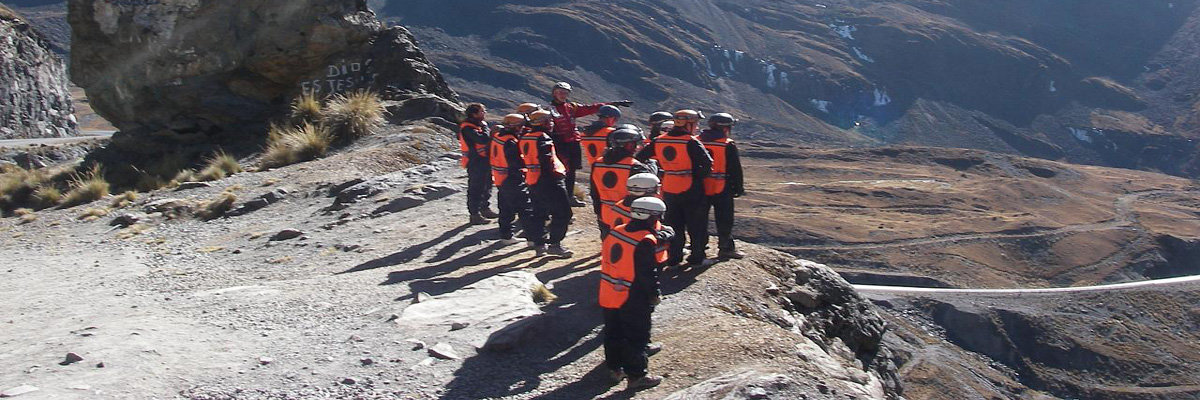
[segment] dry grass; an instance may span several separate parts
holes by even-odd
[[[92,202],[101,199],[109,194],[110,185],[104,178],[102,169],[99,165],[95,165],[86,172],[76,174],[71,180],[71,189],[65,196],[60,207],[63,208],[68,208]]]
[[[12,215],[20,217],[33,214],[34,210],[27,208],[21,208],[14,211]]]
[[[199,172],[195,174],[194,179],[202,182],[219,180],[243,171],[243,170],[236,158],[227,154],[222,151],[215,154],[206,160],[206,165]]]
[[[552,293],[549,288],[542,284],[537,284],[531,288],[531,293],[535,302],[543,304],[552,303],[559,297]]]
[[[266,261],[270,264],[283,264],[291,261],[292,257],[288,256],[284,256],[276,259]]]
[[[180,183],[187,182],[191,182],[197,180],[197,171],[190,169],[182,169],[172,178],[171,182],[176,186]]]
[[[377,127],[381,126],[384,122],[385,109],[379,96],[371,91],[360,90],[345,94],[340,94],[330,99],[323,112],[322,122],[333,130],[339,139],[346,141],[363,137],[372,134]]]
[[[281,128],[277,126],[272,126],[267,147],[263,155],[262,163],[264,168],[274,168],[311,160],[324,156],[332,143],[334,138],[329,129],[322,126],[310,124],[305,124],[299,127],[291,128]]]
[[[317,123],[322,120],[322,113],[323,109],[320,100],[312,93],[305,93],[293,101],[291,106],[290,115],[293,125],[299,126],[305,124]]]
[[[201,204],[195,215],[202,220],[211,220],[222,216],[227,212],[232,209],[233,205],[237,200],[237,196],[229,192],[223,192],[214,199]]]
[[[138,200],[139,196],[137,192],[133,191],[127,191],[113,198],[110,204],[112,208],[117,209],[124,208],[128,206],[134,202]]]
[[[77,218],[77,219],[85,221],[93,221],[98,219],[108,214],[110,211],[109,209],[101,207],[102,208],[89,208],[84,210]]]
[[[142,234],[149,231],[149,227],[144,224],[134,224],[134,225],[127,227],[117,234],[116,238],[123,240],[129,239]]]
[[[34,222],[38,219],[38,215],[30,213],[32,214],[28,214],[22,215],[20,216],[18,224],[22,225]]]
[[[210,247],[205,247],[198,250],[196,250],[200,253],[206,253],[204,254],[211,253],[221,251],[225,249],[224,247],[220,246],[208,246]]]
[[[44,209],[58,206],[63,200],[63,194],[57,187],[51,186],[43,186],[36,189],[33,193],[33,197],[34,203],[38,209]]]

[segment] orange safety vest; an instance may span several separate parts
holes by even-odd
[[[470,155],[473,151],[481,157],[488,157],[488,144],[468,144],[462,132],[467,128],[472,128],[480,132],[484,131],[481,127],[469,122],[464,122],[460,124],[460,130],[458,135],[458,139],[460,144],[461,157],[460,162],[464,168],[468,166],[470,158]]]
[[[616,211],[611,208],[626,198],[628,192],[626,184],[632,173],[634,161],[632,156],[614,163],[608,163],[601,157],[593,164],[591,176],[592,182],[598,193],[599,198],[602,204],[600,219],[603,223],[609,226],[621,225],[614,222],[618,216]],[[626,217],[625,222],[630,221]]]
[[[509,168],[507,157],[505,156],[504,145],[510,141],[518,141],[517,135],[507,134],[502,131],[499,131],[492,137],[490,154],[497,155],[490,158],[494,185],[501,188],[508,176]],[[525,173],[525,167],[520,170]]]
[[[615,131],[615,127],[604,127],[599,129],[595,132],[588,135],[583,136],[581,140],[584,149],[585,157],[587,158],[589,165],[594,164],[602,155],[607,147],[607,142],[608,136],[611,132]]]
[[[654,232],[648,230],[644,231],[630,232],[626,230],[626,225],[621,225],[613,228],[603,242],[600,286],[599,291],[599,305],[604,308],[611,309],[620,309],[628,299],[635,277],[634,253],[638,244],[645,240],[649,240],[656,247],[656,262],[666,262],[666,254],[664,250],[659,256],[659,241]]]
[[[545,134],[537,131],[530,131],[520,138],[519,144],[526,168],[526,184],[533,187],[540,179],[542,171],[539,159],[538,148],[539,142]],[[550,156],[554,171],[559,176],[565,176],[566,172],[566,168],[557,155],[556,151],[552,145]]]
[[[728,138],[721,138],[713,141],[706,141],[702,142],[713,158],[712,173],[704,179],[705,194],[710,196],[720,194],[725,190],[727,179],[727,173],[728,169],[727,160],[727,146],[734,142]]]
[[[653,141],[655,156],[663,170],[662,191],[668,194],[681,194],[688,191],[693,186],[693,162],[688,151],[688,143],[697,139],[693,136],[678,137],[674,136],[660,136]]]

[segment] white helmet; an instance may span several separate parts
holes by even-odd
[[[664,122],[660,125],[660,131],[666,132],[671,130],[675,127],[675,122],[673,120],[669,120]]]
[[[631,176],[627,179],[626,186],[627,190],[631,195],[640,196],[654,196],[658,194],[660,187],[660,180],[655,174],[647,173],[642,173]]]
[[[631,206],[631,217],[638,220],[646,220],[655,217],[661,217],[666,211],[666,205],[662,200],[655,197],[644,197],[634,200]]]

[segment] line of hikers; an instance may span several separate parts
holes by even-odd
[[[739,259],[745,256],[736,249],[732,235],[735,198],[745,194],[739,153],[729,133],[738,120],[724,112],[708,118],[709,128],[697,133],[703,114],[694,110],[653,113],[648,120],[649,135],[634,124],[618,124],[623,114],[619,108],[633,105],[629,101],[589,104],[570,103],[571,84],[561,82],[554,85],[548,109],[532,103],[521,104],[514,113],[505,115],[496,127],[488,126],[486,108],[480,103],[468,104],[459,135],[463,165],[468,171],[467,207],[473,224],[488,224],[498,218],[501,243],[519,244],[518,232],[538,254],[569,258],[575,255],[562,244],[573,216],[572,207],[587,206],[575,194],[575,177],[586,161],[591,170],[589,192],[602,240],[599,304],[604,310],[604,346],[606,363],[615,384],[628,377],[628,388],[636,390],[657,386],[664,378],[647,373],[648,357],[662,348],[650,342],[651,312],[660,301],[659,274],[663,268],[678,266],[689,268],[705,266],[707,259],[709,209],[714,210],[718,236],[718,259]],[[594,124],[578,130],[575,119],[595,115],[599,118]],[[496,186],[499,214],[490,210],[491,188]]]

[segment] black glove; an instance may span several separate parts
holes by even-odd
[[[611,105],[619,107],[631,107],[633,104],[633,102],[628,100],[621,100],[623,101],[618,101],[607,103]]]

